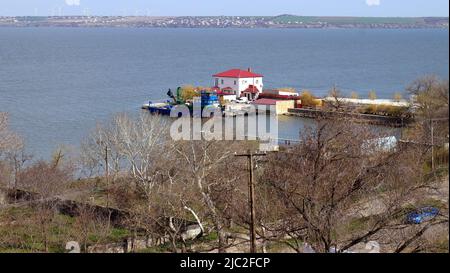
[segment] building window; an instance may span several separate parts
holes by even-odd
[[[236,79],[234,82],[234,85],[238,84],[237,83]]]
[[[219,84],[219,80],[217,77],[215,80],[215,86],[218,86]]]
[[[259,82],[259,80],[256,80],[256,84],[260,83]]]
[[[221,83],[222,84],[224,84],[224,80],[222,78]]]

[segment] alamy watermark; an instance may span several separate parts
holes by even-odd
[[[272,105],[257,105],[249,104],[243,105],[236,111],[223,111],[219,106],[212,106],[202,107],[200,100],[194,100],[192,110],[188,106],[182,104],[174,106],[171,110],[170,116],[175,119],[170,128],[170,134],[173,140],[193,140],[218,141],[222,140],[227,141],[240,140],[259,141],[261,150],[276,149],[278,138],[278,120],[276,114],[276,107]]]

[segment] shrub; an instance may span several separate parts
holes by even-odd
[[[317,106],[321,104],[319,100],[314,96],[313,96],[311,92],[307,90],[303,90],[300,96],[302,103],[303,106],[312,107],[313,107]]]
[[[363,113],[368,114],[376,114],[378,110],[378,107],[375,105],[367,105],[369,106],[365,106],[362,110]]]
[[[191,100],[195,97],[198,96],[198,92],[197,92],[195,87],[191,85],[183,85],[181,89],[181,96],[184,101]]]
[[[377,96],[375,91],[373,90],[370,91],[368,96],[370,100],[374,100],[377,99]]]
[[[401,100],[402,100],[403,97],[401,93],[400,92],[396,92],[393,97],[394,101],[398,101],[397,102]]]
[[[359,97],[358,93],[354,92],[351,93],[351,98],[354,99],[359,99]]]

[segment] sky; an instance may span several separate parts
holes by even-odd
[[[365,16],[396,17],[449,16],[449,0],[0,0],[0,16],[19,16],[80,15],[119,15],[180,16],[189,15],[196,16],[209,15],[213,16],[224,15],[236,16],[253,15],[270,15],[291,14],[309,16]]]

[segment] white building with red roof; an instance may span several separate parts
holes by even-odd
[[[215,87],[221,90],[229,92],[234,94],[238,97],[244,96],[251,100],[256,99],[263,89],[263,75],[257,74],[252,72],[251,69],[246,70],[234,69],[233,69],[213,75],[214,79]]]

